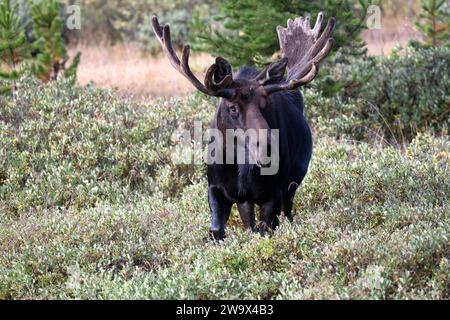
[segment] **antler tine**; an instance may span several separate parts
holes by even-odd
[[[191,70],[189,66],[190,46],[186,44],[183,48],[181,58],[181,62],[180,60],[175,52],[172,43],[169,25],[161,26],[155,14],[152,18],[152,25],[154,32],[170,62],[173,67],[184,76],[200,91],[205,94],[213,96],[218,96],[228,98],[234,95],[234,90],[225,88],[232,82],[232,76],[230,74],[225,77],[217,84],[212,80],[218,65],[214,64],[208,69],[207,76],[208,81],[205,80],[206,86],[198,80]]]
[[[180,72],[187,77],[196,88],[202,92],[209,95],[214,95],[214,92],[211,91],[202,84],[196,77],[191,70],[189,66],[190,46],[186,44],[183,48],[182,54],[181,65],[180,63],[181,70]]]
[[[323,13],[319,12],[314,28],[311,30],[310,17],[303,18],[303,17],[296,18],[295,20],[289,19],[287,23],[287,28],[277,27],[278,34],[283,57],[288,59],[288,76],[285,82],[265,86],[266,90],[270,93],[282,90],[289,90],[297,88],[310,82],[317,76],[319,64],[329,53],[333,45],[334,41],[330,36],[335,25],[335,18],[330,18],[325,29],[321,32],[323,20]]]
[[[304,25],[304,29],[309,30],[311,30],[310,20],[310,16],[308,16],[305,18]]]
[[[325,47],[328,46],[328,42],[333,39],[330,39],[331,32],[333,31],[335,24],[335,18],[333,17],[329,19],[328,23],[314,47],[314,49],[312,53],[314,57],[317,53],[317,52],[321,51],[325,43]]]
[[[163,36],[162,32],[161,27],[159,23],[158,19],[156,15],[153,15],[152,20],[152,26],[155,34],[159,41],[161,42],[162,34]]]
[[[316,22],[316,23],[312,31],[313,35],[315,35],[316,40],[317,39],[319,35],[321,28],[321,27],[323,20],[323,12],[319,12]]]
[[[290,81],[279,84],[275,84],[263,86],[268,94],[283,90],[292,90],[309,83],[314,80],[314,79],[317,75],[319,71],[319,66],[317,62],[313,62],[310,70],[307,75],[306,75],[302,78],[298,80],[290,80]]]
[[[320,51],[320,52],[316,54],[315,59],[315,61],[320,62],[324,59],[325,59],[331,50],[334,44],[334,40],[332,39],[328,39],[325,45]]]
[[[160,43],[163,48],[164,51],[167,55],[168,56],[171,63],[175,68],[178,68],[179,64],[179,60],[175,53],[171,44],[170,28],[167,24],[162,28],[156,16],[152,16],[152,26],[155,34]]]
[[[173,48],[171,39],[170,26],[168,25],[164,25],[163,30],[163,36],[162,40],[163,42],[163,46],[168,54],[169,57],[174,67],[179,68],[180,62],[178,57],[175,52]]]

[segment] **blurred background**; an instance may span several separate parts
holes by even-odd
[[[52,9],[59,10],[63,41],[59,46],[65,45],[64,60],[76,57],[77,81],[80,85],[92,84],[96,86],[116,89],[122,94],[145,99],[160,97],[184,96],[194,91],[191,85],[172,69],[165,57],[161,57],[159,44],[154,38],[150,21],[152,14],[157,14],[161,23],[170,23],[173,40],[179,50],[184,43],[190,43],[194,50],[191,64],[194,71],[200,75],[206,71],[214,56],[224,56],[235,67],[246,65],[262,66],[278,56],[278,43],[275,27],[280,24],[285,24],[287,19],[302,15],[311,15],[313,19],[321,9],[327,17],[336,16],[338,23],[334,35],[337,43],[335,52],[341,52],[341,57],[356,56],[361,57],[387,55],[397,46],[403,47],[413,40],[424,44],[441,45],[442,39],[448,39],[449,4],[447,0],[327,0],[308,1],[288,0],[266,0],[263,5],[257,0],[68,0],[61,1],[51,0],[40,1],[43,5],[38,6],[36,1],[24,0],[3,1],[17,6],[22,25],[25,29],[27,40],[33,42],[37,36],[32,26],[38,24],[32,21],[39,19],[48,24],[48,31],[53,29],[49,13]],[[74,29],[63,25],[73,17],[74,12],[79,14],[79,26]],[[33,52],[43,51],[39,43],[38,49]],[[44,61],[48,68],[52,68],[50,63]],[[50,78],[49,72],[41,78]],[[77,53],[82,53],[79,63]],[[51,52],[45,60],[50,60]],[[34,69],[43,68],[42,64]]]
[[[75,52],[82,51],[82,58],[78,70],[78,82],[83,85],[90,83],[103,87],[116,88],[125,94],[130,93],[136,96],[148,98],[157,97],[182,96],[193,91],[192,87],[170,67],[167,60],[159,55],[159,45],[153,36],[150,23],[152,13],[158,14],[161,23],[170,23],[174,41],[179,47],[184,43],[193,44],[194,56],[191,63],[194,70],[198,73],[203,73],[212,61],[211,55],[222,55],[231,61],[236,54],[245,53],[246,57],[232,61],[234,66],[241,64],[262,64],[276,51],[277,37],[274,26],[286,22],[286,18],[307,14],[315,15],[320,10],[325,10],[326,16],[336,15],[340,24],[347,24],[347,30],[338,25],[339,36],[354,39],[359,35],[366,44],[367,55],[388,55],[396,45],[404,46],[412,39],[425,41],[426,35],[416,26],[421,19],[421,0],[343,1],[264,1],[265,6],[259,6],[259,1],[213,0],[84,0],[74,1],[66,1],[66,5],[80,5],[82,18],[81,30],[66,30],[66,36],[72,56]],[[372,17],[375,21],[379,19],[379,28],[367,29],[367,20],[372,12],[366,12],[372,3],[380,7],[380,17]],[[260,25],[260,29],[246,30],[246,21]],[[339,45],[348,46],[349,39],[337,41]],[[232,41],[227,41],[216,36],[215,32]],[[254,34],[263,34],[260,38],[254,40]],[[248,48],[249,39],[256,42]],[[264,44],[264,39],[271,40]]]

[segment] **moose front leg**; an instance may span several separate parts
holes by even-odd
[[[208,199],[211,212],[211,220],[210,235],[216,240],[224,240],[226,224],[228,220],[230,215],[231,209],[233,203],[227,199],[223,193],[219,188],[215,187],[209,187],[208,194]]]
[[[248,202],[244,202],[246,203],[239,204],[237,205],[240,216],[243,223],[244,229],[249,230],[253,232],[257,232],[257,229],[255,219],[255,207],[254,203]]]
[[[278,216],[281,211],[281,196],[279,193],[275,193],[271,199],[265,203],[261,205],[260,211],[260,215],[259,230],[261,235],[264,236],[267,231],[273,230],[279,225],[279,221]]]

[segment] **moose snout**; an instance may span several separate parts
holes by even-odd
[[[258,131],[257,140],[253,143],[251,148],[252,154],[255,164],[259,167],[264,167],[268,165],[268,159],[271,147],[270,136],[270,129],[262,129]]]
[[[247,110],[246,119],[247,117],[247,128],[248,134],[250,138],[250,153],[254,164],[260,167],[267,165],[268,150],[270,150],[270,134],[271,136],[270,128],[267,122],[263,116],[259,107],[251,106]]]

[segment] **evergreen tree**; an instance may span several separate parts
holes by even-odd
[[[23,71],[22,63],[26,57],[28,52],[28,47],[26,41],[24,26],[22,24],[17,14],[17,4],[12,5],[10,0],[3,0],[0,6],[0,79],[2,79],[5,84],[0,84],[0,94],[16,90],[16,86],[15,82]]]
[[[437,46],[450,44],[449,38],[450,32],[450,6],[446,0],[421,0],[421,11],[419,15],[419,19],[416,23],[416,25],[423,34],[427,37],[426,41],[426,45]]]
[[[63,22],[60,15],[62,4],[56,0],[45,0],[31,4],[31,12],[34,34],[36,39],[33,43],[34,49],[38,51],[36,58],[32,65],[33,73],[40,79],[45,82],[56,79],[62,71],[66,77],[75,77],[78,64],[80,60],[80,52],[75,56],[71,65],[66,68],[66,64],[69,59],[62,34],[63,28]]]
[[[352,55],[364,55],[366,51],[360,33],[365,27],[365,20],[368,6],[372,3],[367,0],[327,0],[309,1],[287,0],[269,0],[262,2],[258,0],[224,0],[220,3],[219,12],[205,30],[205,22],[198,19],[192,22],[192,29],[198,32],[192,32],[191,41],[194,45],[194,49],[208,52],[214,55],[226,57],[233,66],[248,65],[255,65],[260,66],[266,64],[279,49],[278,40],[276,33],[276,25],[286,25],[287,19],[310,14],[312,19],[315,20],[319,11],[323,11],[326,17],[336,16],[337,23],[333,36],[336,42],[335,48],[341,48],[348,51]]]

